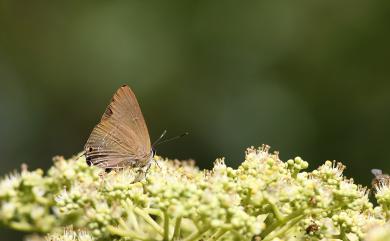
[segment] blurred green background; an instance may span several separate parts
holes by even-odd
[[[299,155],[314,168],[327,159],[343,161],[347,166],[347,175],[366,185],[371,181],[370,169],[375,167],[390,171],[390,155],[387,151],[390,145],[390,68],[389,64],[390,54],[390,4],[386,1],[289,1],[220,1],[163,1],[159,2],[135,1],[50,2],[28,1],[0,1],[0,175],[18,168],[23,161],[32,168],[51,166],[51,156],[62,155],[68,157],[81,151],[93,127],[98,121],[114,91],[122,84],[129,84],[137,94],[153,140],[166,128],[170,137],[189,130],[190,135],[180,140],[158,147],[158,155],[182,159],[193,158],[202,167],[210,167],[215,158],[224,156],[229,165],[236,166],[243,160],[245,147],[267,143],[285,160]],[[2,229],[0,233],[13,234],[15,240],[20,240],[20,235]]]

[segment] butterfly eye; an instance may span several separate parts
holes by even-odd
[[[91,147],[89,147],[88,151],[91,152],[93,151],[93,148]]]

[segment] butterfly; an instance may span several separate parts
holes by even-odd
[[[127,167],[142,168],[147,167],[148,170],[153,160],[155,152],[151,144],[148,129],[139,105],[135,95],[128,85],[122,85],[113,96],[100,121],[93,129],[84,147],[84,151],[86,159],[88,165],[92,165],[104,168],[107,170],[116,169]],[[162,138],[165,133],[157,140]]]

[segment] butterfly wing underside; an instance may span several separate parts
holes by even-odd
[[[143,116],[135,95],[128,86],[121,86],[114,95],[109,105],[103,115],[100,121],[93,130],[84,148],[87,161],[91,164],[106,168],[122,168],[128,166],[144,166],[151,155],[151,145],[148,130]]]

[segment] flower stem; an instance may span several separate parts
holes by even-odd
[[[148,239],[139,235],[132,231],[127,229],[127,230],[109,225],[108,227],[107,225],[107,230],[112,234],[117,235],[121,237],[132,238],[130,239],[141,240],[148,240]]]
[[[148,208],[146,208],[142,210],[144,210],[148,213],[151,214],[158,216],[162,217],[160,216],[162,216],[162,211],[158,209]]]
[[[167,241],[169,240],[169,216],[166,210],[163,212],[164,218],[164,239],[162,240]]]
[[[164,229],[149,216],[150,215],[146,213],[141,209],[137,207],[134,207],[134,211],[136,214],[140,216],[149,224],[161,235],[163,236],[164,234]]]
[[[204,228],[199,230],[198,231],[193,233],[185,239],[182,241],[191,241],[200,240],[200,238],[203,234],[209,230],[208,228]]]
[[[177,217],[175,223],[174,232],[171,240],[174,241],[174,240],[178,240],[180,237],[180,233],[181,223],[182,217]]]
[[[132,210],[129,210],[128,213],[128,218],[131,223],[133,228],[135,229],[133,230],[139,230],[139,227],[137,219]]]
[[[219,240],[219,238],[223,236],[227,231],[226,229],[218,229],[212,236],[205,240],[206,241],[215,241]]]
[[[276,229],[276,228],[285,224],[296,217],[302,215],[303,211],[301,210],[294,212],[287,216],[282,219],[283,220],[277,221],[269,226],[261,233],[261,237],[263,238],[267,236],[270,233]]]
[[[284,218],[283,214],[279,211],[279,209],[275,204],[275,203],[271,201],[269,197],[266,195],[264,195],[265,199],[270,205],[276,218],[276,219],[280,221],[284,219]]]
[[[302,220],[302,218],[305,216],[302,214],[290,220],[286,225],[282,227],[277,231],[274,233],[272,233],[264,238],[262,241],[268,241],[273,240],[273,239],[282,235],[285,233],[297,223]]]

